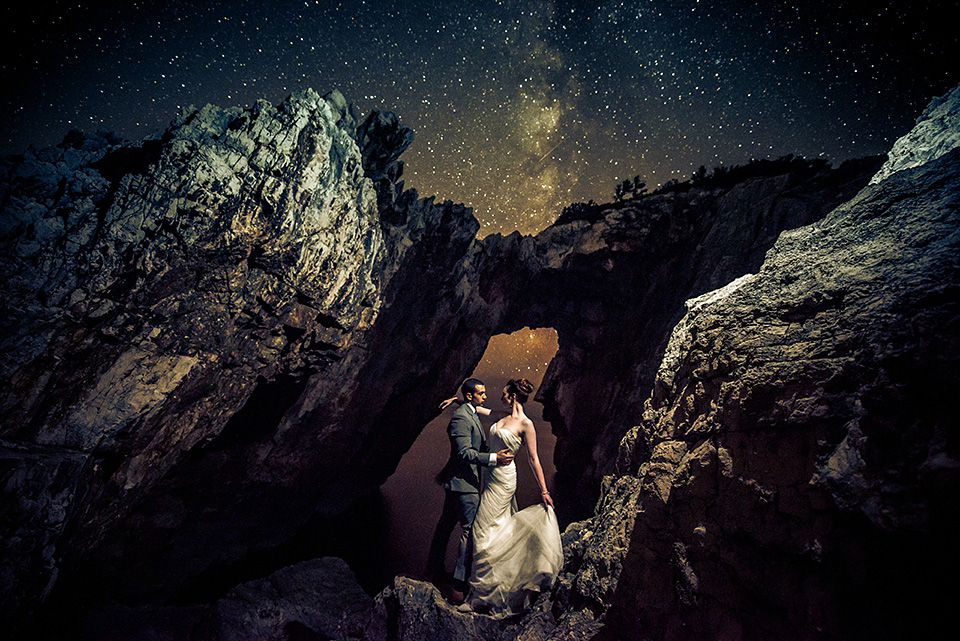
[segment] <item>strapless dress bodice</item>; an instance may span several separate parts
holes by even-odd
[[[495,425],[491,432],[491,451],[498,451],[502,449],[508,449],[515,454],[520,449],[521,443],[521,439],[511,431],[504,429],[498,429]]]

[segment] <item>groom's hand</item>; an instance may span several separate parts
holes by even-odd
[[[514,454],[508,449],[503,449],[497,452],[497,465],[502,466],[507,465],[512,462],[514,458]]]

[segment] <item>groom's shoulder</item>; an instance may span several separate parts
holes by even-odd
[[[451,420],[451,424],[456,423],[463,421],[469,421],[471,411],[466,404],[462,404],[454,411]]]
[[[460,419],[467,418],[470,412],[465,403],[461,405],[453,412],[452,419]]]

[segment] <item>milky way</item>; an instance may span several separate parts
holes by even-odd
[[[953,25],[954,2],[833,2],[643,1],[594,3],[526,1],[518,2],[168,2],[96,3],[32,2],[5,8],[3,31],[16,53],[3,59],[0,152],[8,154],[57,143],[69,129],[107,129],[132,140],[160,131],[183,107],[207,104],[248,106],[261,97],[277,103],[293,91],[310,88],[322,93],[339,88],[362,114],[372,109],[394,110],[417,134],[405,157],[408,187],[471,205],[482,224],[481,234],[538,231],[553,221],[563,206],[576,201],[610,201],[615,183],[638,174],[652,187],[672,179],[684,180],[698,168],[794,154],[838,161],[883,152],[907,130],[929,100],[957,84],[958,39]]]

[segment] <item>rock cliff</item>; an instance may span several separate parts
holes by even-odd
[[[81,608],[146,614],[147,628],[204,636],[422,638],[428,628],[456,639],[478,634],[506,638],[678,638],[841,638],[890,631],[898,597],[924,595],[916,567],[929,567],[941,541],[941,522],[955,513],[956,431],[943,401],[956,386],[957,204],[954,94],[933,106],[879,174],[878,158],[841,165],[788,161],[735,181],[692,184],[618,204],[574,207],[538,236],[476,237],[478,225],[468,208],[403,190],[401,154],[413,137],[391,113],[374,113],[360,123],[341,95],[307,91],[273,107],[188,109],[160,137],[134,143],[73,133],[56,149],[31,152],[0,164],[2,315],[0,322],[0,446],[3,618],[21,627],[42,607],[46,617]],[[560,348],[538,393],[557,434],[558,493],[574,523],[564,535],[567,563],[557,587],[528,619],[495,625],[454,612],[426,585],[404,578],[338,624],[301,590],[302,582],[349,576],[328,562],[279,570],[305,554],[282,551],[292,541],[315,540],[308,556],[327,556],[322,533],[348,527],[352,508],[384,481],[434,412],[433,405],[475,367],[492,335],[526,327],[556,327]],[[903,168],[918,146],[936,150],[911,169]],[[888,613],[870,624],[861,613],[876,602]],[[265,612],[259,633],[244,608]],[[911,550],[892,566],[880,560]]]
[[[960,148],[944,144],[908,169],[902,157],[918,155],[905,140],[931,150],[935,140],[957,139],[960,87],[925,113],[912,133],[898,143],[877,180],[819,222],[781,234],[758,270],[686,302],[687,312],[673,330],[649,396],[635,426],[621,442],[615,473],[605,478],[596,516],[567,529],[567,572],[555,593],[562,621],[574,614],[603,625],[597,639],[895,639],[932,634],[947,624],[949,607],[933,575],[954,576],[960,563],[951,532],[959,507],[960,453],[952,394],[957,388],[960,345]]]
[[[24,621],[42,601],[164,603],[197,590],[206,598],[229,587],[221,581],[249,578],[236,565],[287,542],[309,523],[316,529],[384,481],[435,410],[415,396],[418,377],[444,370],[443,350],[431,353],[417,330],[454,315],[455,298],[443,295],[460,281],[463,256],[474,241],[478,225],[468,209],[402,191],[400,154],[413,136],[392,114],[373,114],[359,126],[342,96],[306,91],[275,107],[262,102],[247,110],[208,107],[186,110],[161,137],[136,143],[72,134],[59,147],[5,160],[2,167],[2,322],[0,374],[4,619]],[[434,329],[443,341],[456,327]]]
[[[525,258],[525,287],[508,297],[521,303],[505,316],[524,321],[519,325],[551,325],[557,330],[560,346],[537,393],[557,439],[555,458],[557,490],[565,497],[561,515],[572,521],[592,514],[604,476],[613,472],[619,440],[632,426],[650,391],[672,327],[684,315],[684,300],[714,289],[747,272],[756,270],[781,231],[809,224],[855,195],[879,165],[879,159],[869,158],[828,169],[825,164],[794,160],[729,185],[707,183],[595,209],[590,220],[563,220],[531,239],[484,239],[492,257],[515,253]],[[499,268],[485,265],[478,270],[486,280]]]

